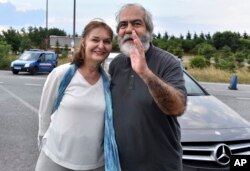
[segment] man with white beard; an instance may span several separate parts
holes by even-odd
[[[177,117],[183,114],[186,106],[186,90],[184,84],[183,73],[180,62],[176,57],[169,53],[152,45],[153,24],[151,15],[145,8],[138,4],[126,4],[118,12],[116,18],[118,24],[117,29],[119,46],[122,53],[113,60],[110,65],[109,72],[111,76],[111,90],[113,105],[114,124],[122,171],[178,171],[182,170],[182,150],[180,140],[180,128]]]

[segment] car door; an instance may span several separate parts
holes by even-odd
[[[49,72],[54,68],[52,64],[52,60],[53,54],[51,53],[43,53],[40,57],[39,71],[42,72]]]

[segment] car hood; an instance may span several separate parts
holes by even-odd
[[[188,103],[187,108],[185,112],[182,116],[178,118],[181,128],[181,135],[182,142],[188,142],[192,141],[193,142],[198,141],[196,142],[205,141],[224,141],[243,140],[250,139],[250,123],[229,107],[213,96],[188,96]]]
[[[17,60],[13,61],[13,64],[29,64],[35,62],[34,60],[29,61],[21,60]]]
[[[187,107],[187,108],[184,114],[180,117],[178,119],[180,123],[182,129],[216,129],[221,128],[219,129],[240,128],[250,128],[250,123],[244,119],[237,113],[225,104],[219,100],[215,97],[210,95],[211,96],[188,96]]]

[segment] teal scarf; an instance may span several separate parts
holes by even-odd
[[[108,171],[121,171],[118,153],[117,145],[116,145],[114,129],[113,124],[113,117],[111,96],[109,78],[101,66],[100,68],[103,81],[106,105],[105,113],[105,120],[104,141],[104,150],[105,166],[105,170]],[[64,92],[74,75],[77,69],[77,67],[75,64],[71,64],[70,67],[65,74],[61,82],[60,83],[58,91],[58,95],[56,99],[53,107],[53,111],[52,114],[57,109],[63,97],[64,93]]]

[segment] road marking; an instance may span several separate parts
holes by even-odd
[[[28,83],[23,85],[32,86],[43,86],[40,84],[34,84]]]
[[[244,100],[250,100],[250,98],[245,98],[241,97],[243,98],[239,97],[235,99]]]
[[[46,80],[46,77],[42,77],[38,76],[36,77],[29,76],[31,77],[27,76],[23,76],[17,75],[19,76],[15,76],[18,78],[23,79],[30,79],[35,80],[33,79],[38,80]]]
[[[27,102],[19,97],[15,94],[10,91],[2,86],[0,86],[0,88],[6,92],[14,98],[20,102],[25,106],[37,114],[38,114],[38,109],[37,109]]]

